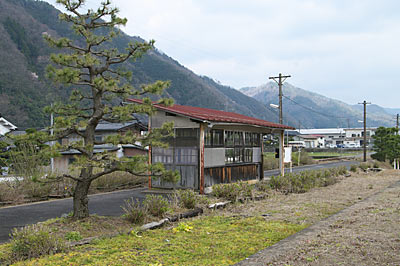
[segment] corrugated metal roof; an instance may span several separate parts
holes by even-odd
[[[153,104],[157,109],[176,114],[189,117],[193,119],[206,121],[209,122],[218,122],[235,123],[265,127],[269,128],[288,129],[295,129],[289,126],[275,123],[235,113],[216,110],[212,109],[196,107],[180,105],[175,104],[172,106],[168,107],[158,104]],[[136,99],[128,99],[132,102],[141,104],[143,101]]]
[[[96,130],[97,131],[115,131],[120,130],[126,127],[132,126],[133,125],[138,123],[135,121],[132,122],[120,123],[114,123],[102,122],[97,125]]]

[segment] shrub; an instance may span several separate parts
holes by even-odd
[[[279,159],[275,158],[270,158],[266,156],[264,156],[264,162],[263,166],[264,170],[270,170],[279,168]]]
[[[289,179],[287,178],[285,178],[280,175],[276,176],[271,176],[269,182],[271,188],[277,190],[283,190],[283,189],[288,187],[289,185]]]
[[[31,225],[23,228],[19,230],[18,229],[14,229],[11,235],[12,239],[11,242],[12,256],[14,261],[23,260],[39,257],[43,255],[48,255],[56,253],[64,250],[65,246],[64,242],[61,238],[53,236],[49,228],[41,225]]]
[[[144,206],[142,206],[138,199],[134,200],[133,198],[129,200],[125,200],[125,206],[121,206],[124,212],[124,218],[125,218],[129,221],[135,224],[142,224],[144,221],[147,215],[147,211]]]
[[[93,181],[92,186],[91,186],[93,191],[93,189],[104,190],[112,190],[118,188],[122,188],[131,187],[136,185],[145,183],[147,179],[145,178],[147,177],[138,177],[129,173],[120,171],[118,171],[107,175],[105,175]]]
[[[225,184],[217,184],[213,186],[213,195],[219,198],[223,198],[232,201],[236,201],[241,197],[251,197],[252,195],[252,190],[253,186],[245,182],[239,181],[240,182]]]
[[[366,163],[363,163],[359,165],[359,168],[363,170],[363,171],[367,171],[369,167],[370,166]]]
[[[271,189],[270,185],[268,181],[263,180],[259,182],[258,181],[255,186],[257,190],[263,192],[267,192]]]
[[[341,166],[337,168],[339,169],[338,170],[340,175],[344,175],[348,173],[348,171],[346,167],[345,166]]]
[[[298,158],[299,154],[299,152],[296,152],[292,153],[292,161],[294,165],[305,165],[312,164],[314,161],[310,155],[305,151],[303,149],[300,153],[300,164],[298,164],[299,162]]]
[[[284,176],[272,176],[270,179],[269,184],[271,188],[284,193],[303,193],[309,190],[314,187],[321,187],[331,185],[337,183],[337,176],[343,173],[346,169],[338,168],[334,168],[330,169],[326,169],[319,171],[305,171],[298,173],[289,173]]]
[[[176,193],[176,197],[180,206],[189,209],[194,209],[196,205],[196,194],[193,190],[187,189],[183,189],[185,190],[179,190],[174,193]]]
[[[375,168],[380,168],[380,164],[376,161],[374,161],[373,166]]]
[[[354,165],[354,164],[350,166],[350,171],[352,172],[356,172],[357,170],[357,165]]]
[[[83,239],[82,234],[81,236],[80,232],[76,231],[70,231],[65,234],[65,239],[69,241],[78,241]]]
[[[239,187],[233,183],[231,184],[219,184],[213,185],[212,193],[215,197],[220,198],[222,198],[233,201],[236,201],[240,194],[239,189]]]
[[[165,198],[159,195],[147,195],[144,201],[143,200],[143,205],[148,212],[150,214],[157,217],[162,217],[168,210],[169,203],[168,202]]]

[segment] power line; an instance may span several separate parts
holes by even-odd
[[[315,110],[311,108],[299,103],[292,99],[284,95],[283,96],[283,97],[289,100],[295,104],[300,106],[312,112],[319,114],[319,115],[331,118],[344,119],[348,119],[349,117],[353,118],[357,118],[358,120],[358,117],[354,116],[344,117],[334,116],[321,112]]]

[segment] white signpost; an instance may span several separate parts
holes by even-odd
[[[290,165],[290,172],[292,172],[292,147],[284,147],[284,163],[289,163]]]

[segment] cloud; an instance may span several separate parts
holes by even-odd
[[[396,94],[396,87],[400,82],[400,76],[396,73],[399,68],[400,56],[399,48],[400,42],[400,17],[399,13],[400,1],[390,0],[323,0],[217,0],[173,0],[169,1],[153,0],[140,1],[136,0],[114,0],[113,3],[121,9],[121,15],[128,18],[128,24],[123,30],[131,35],[137,35],[147,39],[155,39],[158,48],[198,74],[209,76],[235,88],[258,85],[268,81],[267,77],[280,72],[293,75],[290,81],[294,85],[351,103],[355,103],[365,99],[383,105],[399,107],[396,97],[387,96]],[[87,0],[88,6],[94,6],[98,2],[94,0]]]

